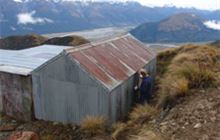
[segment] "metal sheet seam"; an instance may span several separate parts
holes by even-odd
[[[110,78],[112,83],[111,84],[115,85],[115,84],[119,83],[117,82],[118,81],[108,74],[106,71],[106,70],[103,69],[103,68],[99,66],[95,59],[85,54],[82,50],[81,53],[84,54],[85,57],[86,57],[95,63],[93,62],[98,67],[103,70],[103,71],[108,76],[108,78]],[[100,81],[101,83],[103,83],[105,86],[110,87],[106,84],[104,82]],[[93,60],[94,60],[94,61]],[[97,78],[96,78],[97,79]]]
[[[96,84],[102,85],[100,86],[104,88],[104,90],[105,90],[109,93],[111,91],[103,82],[99,80],[88,72],[88,71],[81,67],[80,62],[79,62],[71,57],[72,56],[66,55],[68,58],[76,64],[77,64],[77,66],[81,68],[81,70],[85,72],[86,74],[87,72],[87,74],[90,78],[96,82],[98,83]]]
[[[152,57],[155,57],[156,56],[156,52],[154,51],[149,47],[145,44],[140,41],[132,35],[129,33],[128,32],[129,37],[130,37],[141,44],[144,45],[146,50],[149,50],[147,51],[153,55]]]
[[[128,72],[127,71],[128,75],[133,75],[131,74],[135,73],[135,71],[125,63],[121,60],[119,60],[121,64],[125,66],[129,71]]]

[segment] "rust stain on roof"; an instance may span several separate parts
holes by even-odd
[[[74,53],[70,55],[76,60],[87,70],[88,70],[88,72],[94,75],[100,80],[109,84],[110,84],[111,80],[110,79],[105,73],[102,69],[101,69],[87,57],[82,53],[80,52],[74,52]]]
[[[85,47],[77,47],[77,49],[70,49],[66,50],[67,54],[73,58],[73,60],[78,62],[82,68],[83,68],[100,81],[108,88],[113,88],[119,84],[123,81],[127,79],[148,63],[149,60],[153,59],[154,54],[141,43],[129,35],[127,35],[120,38],[99,43],[93,44],[86,44]]]

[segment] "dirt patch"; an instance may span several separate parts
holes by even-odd
[[[81,133],[78,126],[76,125],[72,125],[70,124],[66,125],[59,123],[55,122],[37,121],[23,123],[21,122],[17,122],[17,121],[3,115],[2,115],[1,119],[1,123],[0,128],[2,128],[2,130],[0,130],[0,140],[6,140],[12,133],[26,131],[30,131],[34,132],[39,135],[41,140],[81,140]]]
[[[220,89],[210,89],[206,91],[204,90],[199,91],[195,91],[196,93],[190,96],[184,98],[181,103],[176,105],[175,107],[171,109],[169,113],[161,123],[160,122],[159,128],[161,132],[162,133],[167,135],[173,140],[198,140],[196,139],[207,140],[211,139],[214,140],[219,140],[220,138]]]

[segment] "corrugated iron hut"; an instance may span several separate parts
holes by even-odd
[[[38,47],[27,49],[15,51],[9,50],[0,50],[0,111],[8,115],[16,118],[22,120],[31,120],[33,112],[32,107],[33,107],[32,90],[32,79],[31,72],[38,67],[61,52],[62,52],[64,48],[69,48],[67,47],[56,46],[48,45],[44,45]]]
[[[120,38],[116,38],[108,41],[86,44],[75,48],[67,49],[62,53],[40,67],[34,70],[33,75],[33,82],[35,83],[33,87],[34,107],[36,118],[41,119],[55,121],[79,123],[85,116],[104,116],[114,121],[126,115],[130,108],[132,103],[133,92],[133,88],[137,79],[136,73],[139,69],[144,68],[148,69],[149,72],[154,75],[156,70],[156,59],[155,55],[151,50],[131,36],[127,35]]]

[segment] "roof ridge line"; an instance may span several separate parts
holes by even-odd
[[[129,34],[129,33],[122,36],[117,37],[104,40],[91,42],[86,44],[80,45],[73,48],[68,48],[63,50],[67,53],[70,53],[83,50],[94,47],[96,47],[101,44],[106,43],[108,43],[119,39],[124,38],[128,36],[132,36]]]

